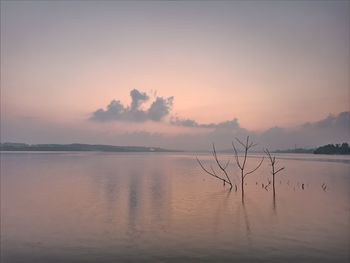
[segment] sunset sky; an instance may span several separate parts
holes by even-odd
[[[236,136],[254,135],[256,139],[273,148],[285,148],[297,146],[312,147],[319,144],[336,143],[349,139],[349,72],[350,68],[349,1],[195,1],[191,2],[177,1],[130,2],[110,1],[1,1],[1,142],[54,143],[97,143],[121,145],[149,145],[182,149],[205,149],[213,140],[224,148]]]

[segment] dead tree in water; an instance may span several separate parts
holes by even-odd
[[[237,138],[236,139],[239,144],[243,147],[244,153],[243,162],[241,163],[239,159],[237,148],[235,146],[233,142],[232,141],[232,145],[234,150],[235,159],[238,166],[241,171],[241,183],[242,197],[244,194],[244,180],[247,175],[251,174],[257,170],[261,165],[264,159],[264,155],[256,168],[247,172],[245,171],[247,159],[248,152],[249,150],[257,145],[252,142],[249,142],[249,136],[247,136],[246,141],[246,143],[244,143]]]
[[[284,167],[278,169],[275,167],[276,163],[276,159],[274,155],[273,157],[270,153],[268,149],[265,149],[265,153],[267,154],[271,164],[272,169],[271,173],[272,175],[273,191],[275,194],[275,176],[276,174],[286,168]]]
[[[211,171],[210,171],[206,168],[204,166],[200,160],[196,156],[197,161],[202,169],[208,174],[222,181],[223,181],[224,186],[226,183],[230,185],[230,190],[232,190],[233,186],[232,182],[229,176],[228,175],[226,170],[229,164],[229,159],[225,165],[222,165],[219,160],[217,155],[214,143],[213,144],[213,149],[212,154],[215,161],[220,170],[224,173],[225,177],[225,178],[219,176],[215,171],[211,165],[210,167]],[[237,187],[235,184],[235,188],[237,191]]]

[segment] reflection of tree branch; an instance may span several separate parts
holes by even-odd
[[[244,199],[244,195],[242,198],[242,205],[244,217],[244,221],[246,226],[247,236],[248,237],[249,237],[251,233],[251,229],[248,215],[245,205]]]
[[[207,205],[210,209],[211,211],[214,206],[212,221],[212,228],[213,233],[217,233],[218,231],[217,232],[218,227],[222,226],[226,227],[225,224],[221,224],[225,218],[225,211],[227,211],[228,207],[228,203],[230,203],[232,199],[229,198],[232,193],[232,191],[225,191],[221,190],[223,191],[216,192],[209,194],[198,204],[198,207],[202,212],[204,208],[207,209],[206,207]],[[218,203],[216,203],[217,201],[221,201]],[[215,204],[213,202],[215,201]]]
[[[222,212],[223,208],[225,211],[227,206],[227,202],[229,199],[229,197],[231,193],[231,191],[226,191],[227,194],[225,195],[222,205],[218,206],[217,207],[217,208],[214,219],[215,223],[214,221],[214,226],[219,226],[220,218],[223,213]],[[214,232],[216,230],[215,228]]]
[[[271,184],[271,181],[269,180],[267,185],[263,187],[266,188],[264,189],[268,191],[267,187],[268,188]]]
[[[276,215],[276,195],[274,190],[273,192],[273,210]]]

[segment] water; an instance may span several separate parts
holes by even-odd
[[[196,162],[193,154],[165,153],[1,153],[1,262],[207,262],[348,262],[350,255],[350,204],[350,158],[340,156],[280,155],[279,164],[287,168],[276,176],[276,197],[270,187],[264,188],[269,178],[269,167],[266,161],[256,173],[247,176],[244,201],[240,191],[230,191],[217,180],[205,174]],[[199,154],[199,158],[207,165],[214,164],[210,156]],[[232,161],[229,168],[230,175],[239,174]],[[253,165],[259,161],[252,157],[247,162]],[[219,155],[224,160],[233,157]],[[321,184],[326,184],[326,191],[322,189]]]

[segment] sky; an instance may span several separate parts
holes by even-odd
[[[190,150],[207,149],[213,141],[223,148],[228,148],[235,137],[252,136],[264,146],[274,149],[301,147],[312,147],[323,144],[350,141],[349,111],[350,95],[349,87],[350,55],[350,5],[348,1],[119,1],[1,1],[1,142],[52,143],[91,143],[152,146]]]

